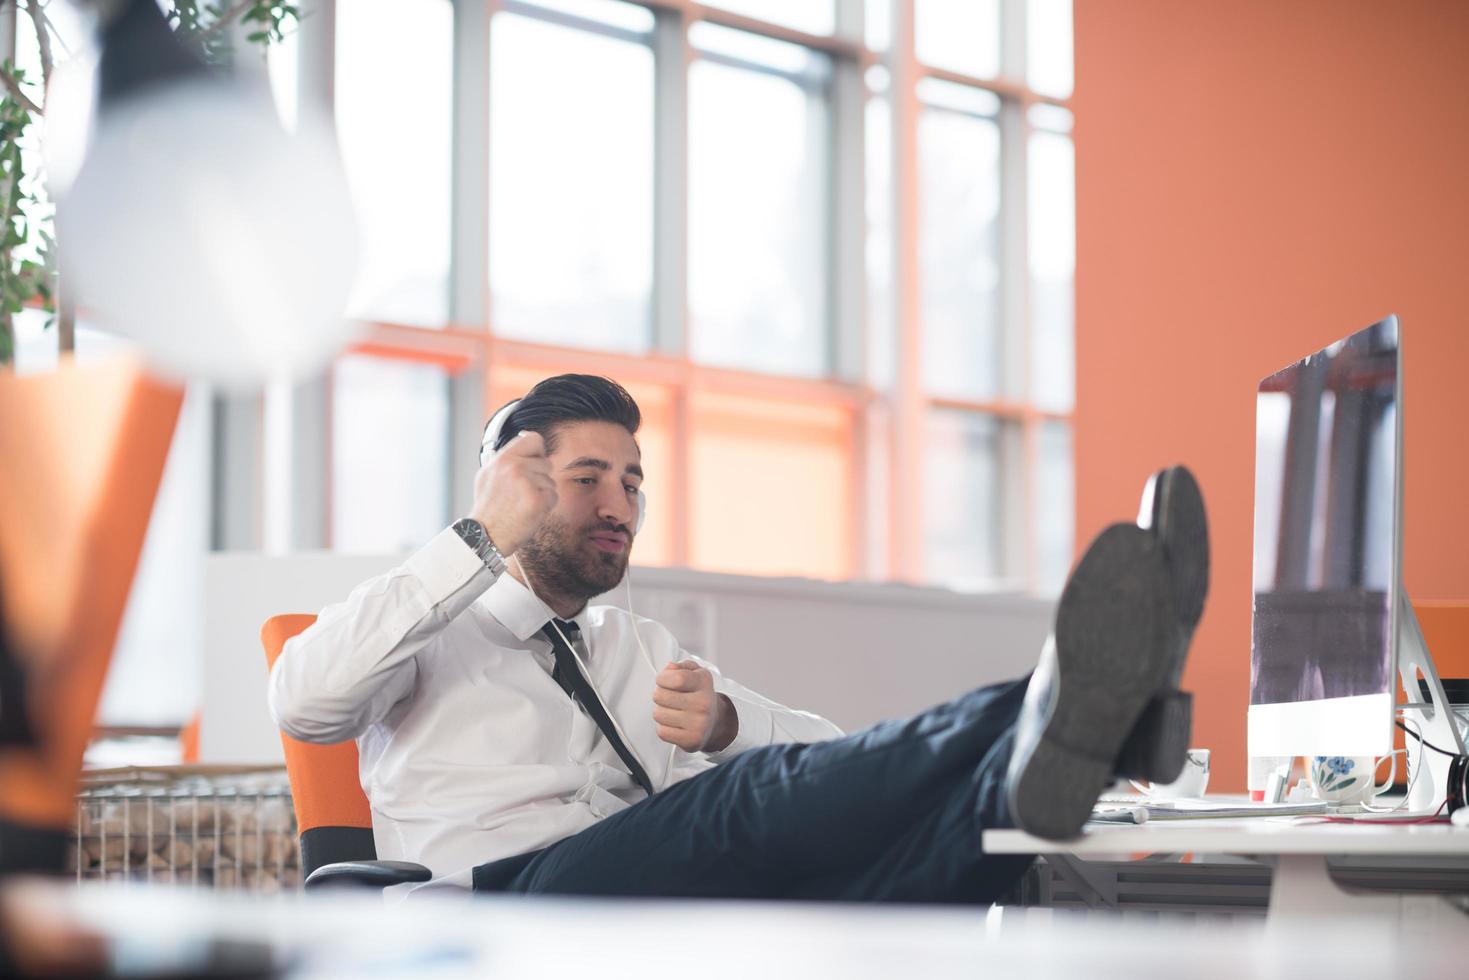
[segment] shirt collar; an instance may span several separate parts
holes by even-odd
[[[501,575],[483,596],[482,600],[488,612],[520,641],[524,641],[537,634],[550,620],[552,612],[523,584],[507,572]],[[586,618],[587,606],[572,618],[585,633],[587,625]]]

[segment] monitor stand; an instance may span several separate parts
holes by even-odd
[[[1453,719],[1443,685],[1427,648],[1415,611],[1404,590],[1398,592],[1396,616],[1397,628],[1398,670],[1407,702],[1397,706],[1409,728],[1416,728],[1425,740],[1445,750],[1463,754],[1466,750]],[[1411,735],[1406,737],[1410,785],[1407,809],[1415,813],[1427,814],[1437,812],[1445,802],[1451,758],[1424,746],[1420,750]],[[1421,701],[1420,677],[1428,684],[1429,701]],[[1415,762],[1420,759],[1424,771],[1415,775]]]

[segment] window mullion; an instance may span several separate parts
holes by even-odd
[[[685,9],[655,9],[654,46],[654,220],[652,321],[654,352],[681,360],[688,356],[688,79],[692,53],[687,37],[688,22]],[[690,390],[681,382],[673,392],[673,468],[667,505],[673,509],[671,558],[675,565],[683,566],[689,563],[691,481],[687,462],[692,448],[689,436]]]
[[[867,381],[866,196],[866,87],[860,58],[835,58],[833,63],[827,168],[830,173],[830,193],[823,227],[827,229],[825,284],[827,295],[829,356],[833,373],[839,381],[865,385]],[[869,507],[873,495],[870,478],[874,432],[869,405],[854,412],[850,478],[854,491],[850,533],[851,545],[850,576],[863,578],[870,573],[873,548]],[[837,0],[837,36],[860,43],[863,36],[863,5],[861,0]]]
[[[1034,397],[1029,385],[1031,346],[1028,258],[1027,131],[1024,109],[1020,103],[1007,100],[1001,108],[1000,302],[1004,388],[1007,398],[1029,405]],[[1002,458],[1002,471],[1008,475],[1002,482],[1004,523],[1000,554],[1002,574],[1010,580],[1029,581],[1030,574],[1029,526],[1036,518],[1032,495],[1037,483],[1032,468],[1038,456],[1024,448],[1032,441],[1028,432],[1023,440],[1006,442]]]
[[[331,444],[330,440],[329,367],[316,377],[300,381],[278,380],[268,383],[263,391],[261,477],[263,482],[261,544],[269,552],[324,548],[330,543],[329,507]],[[303,8],[300,23],[296,98],[297,116],[324,115],[329,122],[334,118],[335,82],[336,0],[317,0]]]
[[[921,582],[924,576],[923,468],[926,401],[922,385],[922,312],[919,252],[918,113],[917,81],[919,73],[914,52],[914,0],[894,0],[890,50],[893,231],[892,278],[898,339],[891,432],[894,446],[890,455],[890,573],[894,579]]]
[[[1031,335],[1028,240],[1028,124],[1025,112],[1026,100],[1006,97],[1001,107],[1000,306],[1006,396],[1027,405],[1032,403],[1030,360],[1034,353]],[[1002,528],[1000,566],[1004,578],[1035,587],[1034,524],[1039,517],[1034,497],[1039,487],[1038,431],[1030,412],[1001,444]],[[1002,0],[1000,12],[1001,50],[1001,76],[1023,90],[1025,75],[1026,0]]]
[[[489,322],[488,252],[489,248],[490,88],[489,58],[492,3],[485,0],[458,0],[454,3],[453,138],[451,173],[451,203],[450,322],[457,325],[485,327]]]
[[[495,4],[484,0],[458,0],[454,3],[453,126],[450,217],[449,319],[452,324],[487,330],[490,316],[489,267],[490,66],[489,61],[491,20]],[[486,416],[487,362],[450,378],[448,513],[454,517],[470,512],[474,478],[478,468],[478,449]]]
[[[692,54],[687,38],[687,24],[681,11],[657,10],[654,31],[654,249],[653,346],[657,352],[676,357],[685,356],[688,350],[687,265],[688,235],[688,75]]]

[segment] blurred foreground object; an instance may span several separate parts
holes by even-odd
[[[103,326],[138,341],[151,365],[170,375],[247,388],[269,379],[303,377],[321,368],[348,340],[353,326],[342,318],[356,266],[355,230],[350,198],[329,124],[304,114],[295,135],[283,130],[266,88],[208,67],[174,37],[153,0],[126,0],[101,28],[95,122],[81,165],[69,185],[55,187],[62,270],[81,308],[97,316]],[[85,113],[85,105],[55,109]]]
[[[75,811],[80,768],[182,400],[182,390],[147,378],[137,360],[127,358],[85,367],[66,362],[52,373],[20,377],[0,374],[0,562],[0,618],[24,677],[33,744],[0,745],[0,872],[21,870],[60,871]]]

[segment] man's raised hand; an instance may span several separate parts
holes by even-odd
[[[508,558],[533,534],[557,504],[558,496],[543,437],[538,433],[525,429],[487,460],[476,475],[473,507],[469,516],[479,521],[503,556]]]
[[[656,732],[660,739],[687,751],[718,751],[728,746],[738,732],[738,718],[732,702],[725,696],[715,692],[712,673],[692,660],[669,663],[657,676],[652,699],[654,703],[653,718],[657,726]]]

